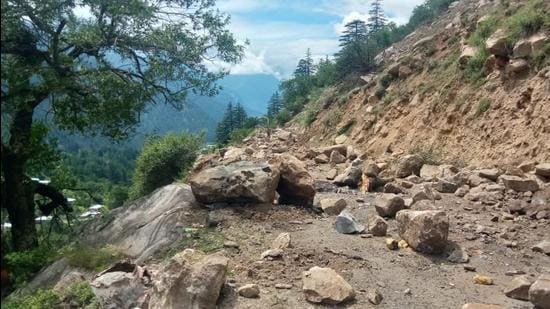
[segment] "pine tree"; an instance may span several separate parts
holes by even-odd
[[[216,138],[218,143],[223,144],[227,143],[229,139],[230,134],[234,129],[233,125],[234,123],[234,108],[232,103],[230,102],[228,105],[226,110],[222,119],[218,124],[216,131]]]
[[[368,28],[370,33],[376,32],[385,26],[386,22],[386,18],[385,18],[383,9],[382,8],[382,0],[373,0],[372,4],[371,5],[371,9],[369,12],[368,24]]]
[[[305,58],[299,60],[299,62],[296,69],[294,73],[295,76],[312,76],[315,72],[315,66],[313,58],[312,58],[310,49],[308,48],[306,52],[306,54]]]
[[[243,107],[240,103],[237,103],[234,108],[232,115],[233,118],[232,129],[231,131],[243,128],[248,117],[246,112]]]
[[[271,97],[268,103],[267,112],[267,117],[272,118],[280,112],[282,103],[280,97],[279,92],[275,92]]]
[[[354,20],[349,23],[345,25],[345,29],[343,33],[339,39],[340,43],[340,47],[345,47],[349,45],[358,43],[362,41],[366,38],[368,34],[368,30],[367,26],[365,22],[361,20]]]

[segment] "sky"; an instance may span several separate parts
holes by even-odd
[[[292,73],[299,59],[305,55],[307,48],[311,49],[312,55],[317,59],[332,55],[338,51],[338,37],[341,33],[345,24],[355,19],[366,20],[371,1],[367,0],[218,0],[217,5],[220,10],[231,15],[231,23],[229,27],[239,41],[249,40],[250,44],[246,48],[244,61],[229,68],[232,74],[271,74],[280,79],[288,78]],[[424,0],[384,0],[383,7],[388,20],[401,24],[406,23],[414,7]]]

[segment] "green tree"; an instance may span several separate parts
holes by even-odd
[[[276,91],[271,97],[268,103],[267,110],[267,115],[269,118],[273,118],[274,116],[280,112],[282,106],[281,105],[281,101],[280,96],[278,91]]]
[[[12,224],[12,238],[16,250],[32,248],[37,242],[34,220],[35,212],[34,195],[38,188],[27,176],[26,166],[33,158],[32,130],[34,112],[40,104],[48,106],[55,124],[59,129],[124,138],[135,126],[146,104],[150,102],[165,102],[181,107],[190,91],[213,96],[218,90],[215,81],[227,73],[222,71],[214,73],[208,71],[204,61],[215,57],[226,62],[239,62],[244,51],[227,28],[229,17],[216,10],[214,0],[163,0],[157,1],[135,0],[108,1],[100,0],[73,1],[55,0],[42,1],[24,0],[1,0],[1,111],[9,120],[7,135],[2,144],[2,171],[4,179],[2,207],[6,207]],[[85,18],[74,13],[75,9],[83,6],[89,8],[90,15]]]
[[[204,144],[204,136],[200,135],[194,135],[187,133],[175,134],[171,133],[161,138],[151,138],[147,140],[137,160],[134,174],[132,187],[130,191],[130,197],[133,199],[143,196],[152,192],[158,188],[167,185],[180,178],[184,177],[186,173],[192,166],[200,150]]]
[[[306,54],[305,58],[299,60],[299,62],[296,69],[295,70],[294,75],[297,76],[310,76],[314,74],[315,72],[315,67],[313,58],[312,58],[310,49],[308,48],[306,52]]]
[[[376,32],[383,28],[384,27],[386,23],[386,19],[384,15],[384,12],[382,8],[382,0],[374,0],[371,4],[371,8],[369,11],[368,25],[367,26],[369,30],[371,33]]]
[[[364,21],[360,20],[353,20],[345,25],[345,29],[339,39],[340,43],[340,47],[344,48],[349,45],[358,44],[361,42],[363,42],[368,35],[368,29],[367,25]]]
[[[234,108],[232,121],[232,131],[238,129],[244,128],[247,118],[248,120],[248,116],[243,106],[238,102],[235,106]]]
[[[222,119],[218,124],[216,130],[216,139],[219,144],[225,144],[229,140],[229,136],[231,132],[235,128],[233,127],[234,121],[234,117],[233,115],[234,111],[233,104],[230,102],[227,107]]]

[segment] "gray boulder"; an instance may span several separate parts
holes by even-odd
[[[423,158],[417,155],[406,155],[400,159],[397,165],[396,170],[396,177],[403,178],[412,175],[420,175],[420,171],[424,162]]]
[[[357,219],[350,213],[344,210],[337,217],[335,223],[335,229],[340,233],[345,234],[349,234],[360,233],[364,231],[365,227],[357,221]]]
[[[270,203],[274,202],[276,189],[279,182],[280,172],[276,169],[266,163],[256,163],[244,161],[240,161],[203,170],[191,177],[189,182],[194,195],[198,202],[207,204],[220,203]]]
[[[400,197],[394,194],[386,193],[376,198],[375,203],[375,208],[378,214],[383,217],[394,217],[397,212],[405,208],[405,204],[403,198]]]
[[[334,184],[338,185],[339,186],[344,186],[357,187],[360,181],[361,181],[362,171],[361,167],[352,165],[351,165],[345,169],[343,173],[337,176],[334,180]]]

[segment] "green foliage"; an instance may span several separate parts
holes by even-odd
[[[187,133],[176,134],[172,133],[160,138],[151,138],[147,140],[137,160],[134,174],[132,187],[130,193],[130,197],[134,199],[150,193],[158,188],[171,183],[175,180],[184,176],[186,172],[190,169],[203,145],[203,135],[194,135]]]
[[[232,145],[236,145],[241,144],[243,140],[247,137],[252,135],[255,131],[255,129],[253,128],[243,128],[234,130],[230,133],[230,137],[228,143],[228,144]]]
[[[52,263],[58,257],[58,253],[49,244],[41,243],[40,245],[30,250],[25,251],[13,252],[7,253],[4,257],[8,268],[12,275],[11,280],[15,287],[19,287],[25,284],[36,273],[44,267]]]
[[[124,257],[119,251],[112,247],[95,248],[95,247],[86,246],[79,244],[75,244],[64,248],[61,252],[60,255],[67,258],[69,265],[77,268],[81,268],[94,271],[99,271],[103,270],[112,264],[118,261]]]
[[[544,45],[544,46],[541,51],[533,55],[533,65],[536,70],[539,70],[548,65],[550,65],[550,42],[549,42]]]
[[[101,307],[90,286],[87,282],[80,282],[72,285],[63,291],[57,291],[53,289],[39,289],[11,299],[7,302],[2,304],[2,308],[13,309],[40,309],[63,308],[70,305],[72,307],[90,309],[99,309]]]
[[[540,30],[544,27],[550,27],[550,15],[548,12],[549,8],[548,3],[543,0],[531,0],[525,5],[521,7],[507,19],[505,24],[507,32],[511,35],[513,41],[517,41],[519,38],[528,36]]]
[[[342,111],[338,109],[333,109],[326,113],[325,117],[323,119],[323,124],[326,129],[334,128],[338,123],[340,120],[342,116]]]
[[[490,109],[491,105],[491,101],[487,98],[483,98],[479,101],[478,106],[476,112],[476,116],[478,116],[482,115]]]
[[[246,112],[240,103],[237,103],[235,106],[231,103],[229,103],[226,111],[216,130],[217,141],[221,146],[230,142],[232,136],[232,132],[243,129],[247,129],[248,130],[254,128],[258,124],[255,118],[248,117]],[[243,134],[244,130],[236,134]],[[275,101],[273,104],[279,105]],[[272,99],[277,100],[274,96]],[[275,108],[276,106],[271,107]]]
[[[52,289],[39,289],[22,297],[18,297],[6,303],[2,304],[2,308],[7,309],[49,309],[54,308],[61,302],[60,296],[57,292]]]
[[[481,49],[476,55],[470,59],[468,61],[465,68],[465,73],[467,80],[471,83],[475,85],[479,85],[485,81],[485,63],[489,55],[486,49]]]
[[[484,20],[480,22],[476,30],[468,39],[468,45],[476,47],[480,49],[485,49],[486,40],[493,34],[500,24],[500,20],[497,16],[493,15],[488,15]]]

